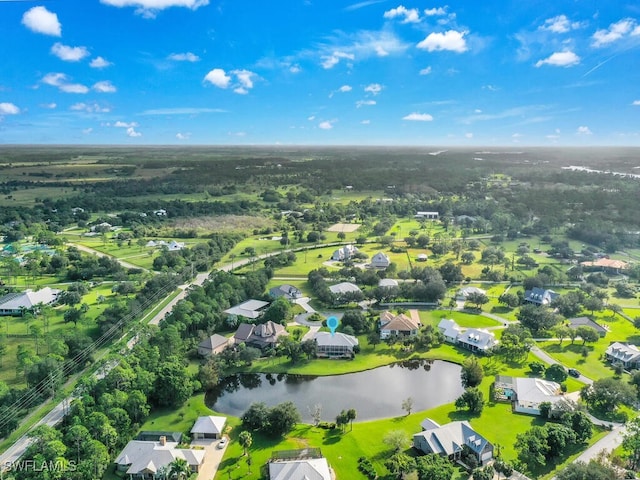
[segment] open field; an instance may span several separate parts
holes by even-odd
[[[336,223],[328,228],[327,231],[330,232],[339,232],[350,233],[354,232],[359,229],[360,225],[361,224],[341,223]]]

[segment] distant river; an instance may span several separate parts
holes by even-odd
[[[460,380],[461,367],[453,363],[436,360],[412,360],[357,373],[331,376],[314,376],[287,374],[239,374],[228,377],[216,390],[208,393],[204,402],[211,408],[219,412],[240,417],[253,402],[263,402],[270,407],[285,401],[294,401],[306,423],[313,423],[308,409],[317,404],[322,405],[322,421],[334,421],[342,409],[356,408],[358,420],[368,420],[399,416],[405,414],[401,407],[402,401],[410,396],[414,401],[413,411],[425,410],[455,401],[463,392]]]

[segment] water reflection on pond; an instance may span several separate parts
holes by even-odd
[[[294,401],[305,422],[312,423],[308,409],[317,404],[322,404],[322,420],[333,421],[342,409],[356,408],[358,420],[367,420],[404,415],[401,404],[404,399],[412,397],[414,401],[413,411],[424,410],[454,401],[463,391],[460,382],[460,365],[438,360],[411,360],[362,372],[343,375],[325,376],[316,376],[289,374],[238,374],[227,377],[217,389],[208,393],[206,397],[206,404],[216,411],[240,417],[252,402],[263,402],[270,406],[286,401]]]

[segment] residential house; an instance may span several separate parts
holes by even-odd
[[[411,337],[416,336],[421,326],[421,323],[404,314],[395,315],[387,310],[381,313],[379,322],[380,332],[380,339],[386,339],[393,335],[402,336],[407,336]]]
[[[178,432],[162,431],[142,431],[136,435],[135,440],[147,441],[156,442],[160,442],[161,438],[164,437],[166,442],[167,441],[178,443],[182,442],[182,433]]]
[[[609,346],[605,352],[606,359],[615,364],[621,364],[626,369],[640,368],[640,351],[637,346],[630,344],[624,344],[619,342],[615,342]]]
[[[335,478],[327,461],[322,455],[320,449],[310,448],[299,450],[294,450],[279,452],[274,452],[268,463],[269,480],[331,480]]]
[[[131,440],[123,449],[115,461],[117,472],[125,473],[129,480],[155,480],[159,471],[177,459],[182,459],[187,462],[192,472],[197,473],[204,462],[206,450],[202,449],[188,449],[178,448],[178,443],[169,441],[165,437],[161,437],[159,442],[149,441]]]
[[[157,216],[167,216],[167,211],[164,209],[153,210],[153,214]]]
[[[426,254],[422,253],[423,254],[418,254],[416,260],[422,262],[426,262],[428,260],[428,256]]]
[[[262,316],[269,303],[264,301],[251,299],[223,311],[228,315],[236,319],[241,317],[246,319],[255,320]]]
[[[536,415],[540,415],[540,404],[549,402],[552,406],[560,402],[565,402],[566,398],[562,393],[559,383],[538,378],[524,378],[499,375],[495,378],[494,389],[495,400],[510,401],[515,412]]]
[[[471,328],[466,330],[458,336],[457,344],[463,348],[476,352],[483,353],[487,353],[499,343],[494,334],[484,329],[479,329]]]
[[[421,219],[438,220],[439,218],[439,212],[435,211],[417,211],[417,213],[413,216],[416,218]]]
[[[607,258],[599,258],[594,261],[589,261],[581,262],[580,265],[588,269],[598,269],[608,273],[615,274],[619,274],[628,268],[628,263],[624,261],[620,260],[615,260]]]
[[[445,341],[477,353],[487,353],[499,343],[494,334],[488,330],[471,328],[464,330],[453,320],[449,319],[442,319],[438,325],[439,331],[443,334]]]
[[[31,311],[35,309],[40,305],[50,305],[56,302],[60,290],[47,287],[34,291],[30,289],[23,292],[17,293],[11,293],[0,298],[0,316],[17,316],[22,315],[24,311]]]
[[[334,251],[332,255],[331,259],[335,261],[345,261],[351,259],[358,251],[357,247],[353,245],[349,244],[342,247]]]
[[[340,358],[352,358],[359,347],[359,342],[356,337],[339,332],[332,333],[328,332],[317,332],[314,337],[317,344],[317,357]]]
[[[443,319],[438,323],[438,330],[444,335],[444,339],[447,343],[456,344],[458,337],[462,331],[455,321],[451,319]]]
[[[171,240],[167,245],[168,252],[169,251],[177,251],[181,250],[185,247],[185,243],[181,242],[176,242],[175,240]]]
[[[271,346],[275,347],[279,337],[288,335],[288,333],[283,325],[270,321],[258,325],[243,323],[239,325],[237,330],[233,337],[235,344],[244,343],[249,346],[263,350]]]
[[[378,283],[378,286],[384,288],[389,288],[398,287],[399,285],[398,281],[394,279],[387,278],[383,278],[385,279],[381,279]]]
[[[338,296],[343,295],[349,293],[353,293],[360,292],[361,294],[361,289],[353,283],[349,282],[342,282],[335,285],[330,286],[329,289],[332,293]]]
[[[229,342],[228,338],[218,334],[214,334],[201,341],[198,345],[198,354],[202,356],[209,356],[213,354],[217,354],[221,352],[228,346]]]
[[[601,337],[605,336],[607,332],[606,328],[587,317],[578,317],[574,318],[567,319],[569,328],[574,329],[574,330],[582,326],[587,326],[595,329]]]
[[[274,287],[269,290],[269,296],[274,299],[284,297],[291,302],[303,296],[301,290],[294,286],[288,284],[284,284],[279,286]]]
[[[226,417],[218,416],[200,416],[196,421],[190,432],[192,437],[194,440],[203,439],[220,439],[222,436],[226,422]]]
[[[378,252],[372,257],[371,262],[371,267],[383,269],[388,267],[391,263],[390,258],[383,252]]]
[[[529,303],[537,305],[548,305],[555,299],[561,295],[551,290],[535,287],[530,290],[525,290],[524,301],[525,303]]]
[[[462,288],[458,291],[456,295],[456,299],[460,301],[466,301],[470,295],[477,294],[482,294],[486,295],[486,291],[480,288],[471,286],[466,287]]]
[[[420,424],[424,431],[413,435],[413,447],[425,454],[434,454],[445,456],[453,461],[459,460],[462,454],[465,449],[473,453],[477,460],[479,465],[482,465],[489,461],[493,458],[493,445],[481,435],[474,430],[467,421],[455,421],[441,426],[431,419],[427,419]]]

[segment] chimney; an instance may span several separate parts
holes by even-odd
[[[166,441],[167,439],[165,435],[159,437],[159,442],[161,446],[165,446],[166,445]]]

